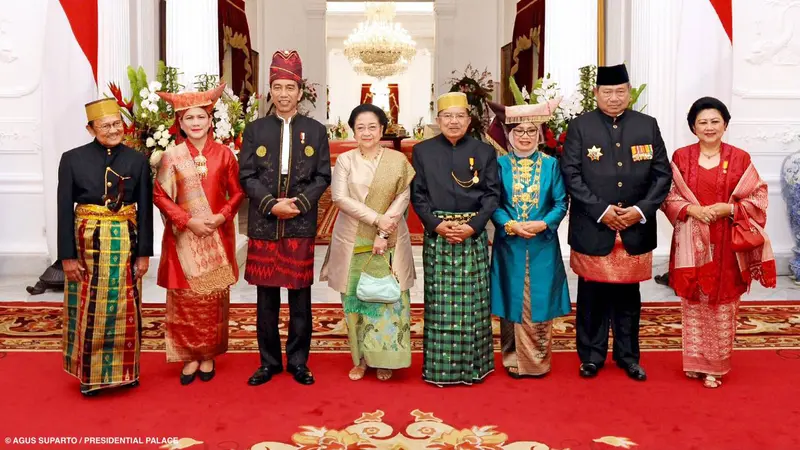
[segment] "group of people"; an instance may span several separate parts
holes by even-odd
[[[160,210],[165,226],[157,284],[167,289],[166,360],[183,363],[180,384],[213,379],[215,358],[227,350],[230,287],[238,280],[233,220],[244,197],[249,199],[245,280],[257,287],[257,334],[260,364],[247,383],[260,386],[284,370],[279,331],[280,288],[288,289],[289,321],[285,368],[301,385],[315,383],[308,365],[312,327],[311,300],[318,201],[329,185],[338,214],[319,279],[341,294],[353,363],[349,378],[360,381],[371,368],[382,382],[411,364],[410,290],[417,277],[406,218],[410,204],[423,224],[424,307],[423,380],[439,386],[480,383],[494,368],[492,314],[500,318],[503,367],[512,378],[545,376],[550,370],[553,320],[571,312],[570,298],[557,230],[569,210],[570,267],[579,277],[575,325],[581,377],[595,377],[606,362],[609,327],[614,331],[613,359],[632,379],[646,380],[639,353],[640,282],[651,278],[657,211],[661,208],[675,227],[670,263],[670,282],[683,304],[684,372],[716,388],[730,365],[739,299],[753,280],[775,286],[775,262],[765,232],[767,189],[744,151],[721,142],[731,116],[724,104],[713,98],[700,98],[690,109],[687,122],[699,142],[676,151],[671,165],[655,119],[630,109],[630,86],[625,65],[597,68],[596,109],[572,120],[560,159],[539,152],[544,129],[560,101],[507,106],[504,115],[510,148],[499,158],[494,148],[467,135],[471,117],[464,93],[449,93],[437,98],[437,121],[442,134],[415,145],[411,162],[401,153],[380,145],[389,121],[383,109],[367,104],[356,106],[349,119],[358,147],[338,156],[332,173],[325,125],[296,112],[302,93],[302,64],[296,51],[276,51],[270,67],[270,89],[276,112],[246,126],[239,160],[210,134],[212,110],[224,86],[206,92],[158,93],[174,109],[182,138],[156,162],[121,144],[123,123],[114,100],[99,100],[86,106],[91,143],[65,153],[59,167],[59,254],[67,279],[64,314],[64,369],[81,381],[81,392],[88,396],[110,387],[138,385],[141,324],[141,281],[153,253],[152,204]],[[367,296],[369,282],[385,291]],[[494,225],[490,259],[488,224]]]

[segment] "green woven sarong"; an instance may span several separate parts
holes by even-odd
[[[443,237],[425,235],[423,251],[425,294],[423,353],[423,380],[439,385],[454,384],[471,384],[481,380],[494,369],[491,313],[489,286],[489,259],[487,234],[484,232],[459,244],[450,244]]]

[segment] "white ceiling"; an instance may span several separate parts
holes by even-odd
[[[409,33],[413,39],[417,40],[434,38],[435,32],[435,18],[431,2],[411,2],[404,4],[400,3],[396,4],[397,13],[394,22],[400,23]],[[328,2],[328,11],[326,15],[327,29],[327,37],[332,38],[347,38],[357,27],[358,23],[365,19],[363,2]]]

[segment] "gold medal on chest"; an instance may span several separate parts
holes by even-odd
[[[267,152],[267,151],[266,147],[262,145],[263,146],[259,146],[256,151],[256,155],[259,157],[265,157]]]
[[[305,155],[308,157],[310,157],[314,155],[314,151],[313,147],[309,146],[306,146],[304,150]]]
[[[594,146],[590,148],[589,147],[587,155],[590,160],[595,161],[599,161],[600,157],[604,155],[603,154],[600,147]]]

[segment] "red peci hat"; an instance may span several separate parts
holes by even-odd
[[[270,66],[270,85],[276,80],[282,79],[291,80],[301,84],[302,76],[302,62],[297,50],[283,50],[273,53],[272,62]]]

